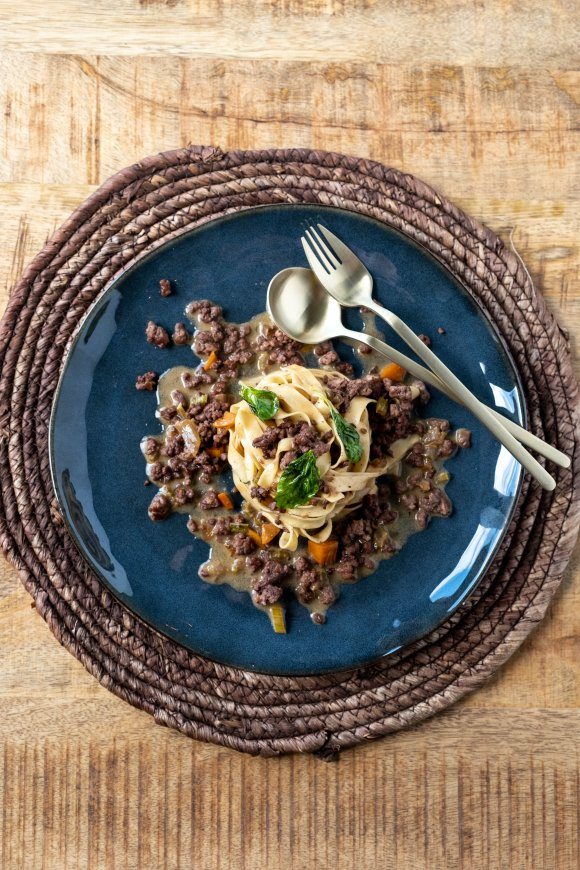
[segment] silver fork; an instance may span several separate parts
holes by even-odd
[[[365,306],[386,321],[394,330],[429,366],[435,377],[426,369],[416,364],[407,370],[433,384],[456,401],[465,405],[538,481],[547,491],[555,488],[555,480],[519,442],[526,443],[540,453],[563,467],[568,467],[570,463],[568,457],[518,425],[482,403],[442,362],[394,312],[382,307],[372,298],[373,278],[360,260],[345,244],[326,228],[319,224],[323,239],[314,227],[310,227],[301,240],[310,266],[319,281],[342,306],[351,307]]]

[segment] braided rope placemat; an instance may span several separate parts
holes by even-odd
[[[580,466],[578,393],[566,335],[556,324],[519,261],[493,232],[468,216],[420,180],[373,162],[305,149],[223,153],[217,148],[190,147],[153,156],[116,174],[76,210],[33,261],[14,290],[0,328],[0,461],[1,465],[0,532],[4,552],[17,569],[38,610],[56,636],[104,686],[164,724],[196,737],[254,754],[268,755],[305,750],[328,758],[339,749],[415,724],[479,686],[509,657],[542,618],[560,582],[577,536]],[[495,561],[478,588],[446,624],[417,644],[371,666],[342,674],[297,678],[282,678],[242,671],[205,660],[155,632],[116,601],[83,561],[63,524],[51,485],[48,452],[49,415],[61,365],[72,335],[91,304],[116,274],[153,247],[196,225],[231,212],[258,205],[294,202],[338,206],[376,218],[420,243],[450,269],[495,324],[517,364],[527,398],[531,430],[573,457],[572,470],[552,469],[558,481],[554,493],[543,492],[526,477],[515,516]]]

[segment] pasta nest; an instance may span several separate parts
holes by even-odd
[[[231,407],[235,419],[229,442],[228,457],[235,486],[250,506],[281,530],[279,545],[281,549],[295,551],[301,536],[316,542],[326,541],[332,534],[333,522],[358,507],[366,495],[376,492],[377,478],[397,465],[419,436],[411,436],[391,444],[391,455],[380,462],[370,463],[371,433],[367,408],[373,399],[359,396],[352,399],[343,418],[356,427],[362,448],[361,459],[355,463],[350,462],[338,434],[330,411],[324,382],[329,376],[350,379],[338,373],[306,368],[299,365],[290,365],[246,382],[259,389],[270,391],[278,397],[279,409],[272,420],[264,421],[257,417],[243,399]],[[317,495],[305,504],[287,510],[273,509],[251,495],[252,489],[258,486],[274,493],[282,472],[280,465],[283,455],[293,447],[293,438],[283,438],[277,445],[275,456],[268,458],[253,442],[271,426],[280,424],[284,420],[309,423],[320,437],[327,437],[328,451],[315,459],[323,486]]]

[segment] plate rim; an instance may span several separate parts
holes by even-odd
[[[218,657],[208,656],[166,633],[129,605],[108,582],[88,553],[65,508],[57,475],[54,446],[54,435],[58,404],[72,354],[82,337],[87,323],[104,303],[116,284],[161,250],[216,223],[226,223],[256,211],[300,208],[311,210],[331,210],[345,213],[375,224],[398,237],[433,261],[459,285],[473,303],[500,345],[507,360],[517,388],[523,426],[527,428],[529,421],[529,409],[519,370],[504,337],[488,314],[460,277],[452,271],[449,264],[401,229],[390,225],[373,216],[361,213],[353,209],[331,204],[300,202],[279,202],[245,206],[235,211],[209,216],[193,226],[187,225],[168,236],[157,239],[144,251],[112,275],[82,316],[71,335],[63,354],[56,388],[52,399],[48,430],[48,454],[51,483],[64,524],[76,549],[90,569],[121,608],[125,608],[159,637],[176,644],[190,654],[223,666],[266,676],[296,678],[344,673],[382,661],[406,649],[411,650],[453,617],[480,585],[492,564],[512,522],[520,501],[525,472],[522,466],[518,463],[515,491],[505,521],[493,547],[468,588],[455,604],[435,625],[412,640],[371,658],[332,668],[284,671],[267,670],[248,664],[233,664]]]

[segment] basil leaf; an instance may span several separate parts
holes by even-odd
[[[343,445],[348,459],[352,463],[360,462],[363,452],[359,434],[354,424],[349,422],[335,409],[333,405],[329,402],[330,413],[336,429],[337,434]]]
[[[267,420],[273,418],[276,414],[280,407],[278,398],[273,392],[264,390],[257,389],[248,385],[240,384],[240,390],[241,396],[247,403],[255,415],[262,420]]]
[[[276,503],[279,508],[290,509],[305,504],[316,495],[320,487],[321,478],[316,463],[316,457],[311,449],[288,464],[280,477],[275,495]]]

